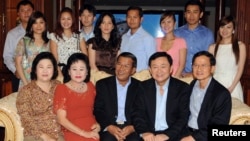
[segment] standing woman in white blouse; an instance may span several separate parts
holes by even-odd
[[[234,17],[230,16],[225,16],[220,20],[218,34],[216,43],[210,46],[208,51],[215,55],[216,61],[216,68],[214,74],[214,78],[217,80],[228,89],[231,94],[231,96],[237,98],[243,102],[243,92],[242,87],[240,81],[241,76],[242,76],[246,59],[246,48],[245,44],[237,39],[237,35],[235,31],[236,24],[235,21]]]
[[[64,8],[63,8],[59,14],[57,21],[56,27],[54,33],[51,33],[50,36],[51,41],[50,44],[50,48],[52,53],[56,59],[59,65],[58,69],[59,73],[59,79],[61,80],[63,76],[62,73],[62,67],[60,66],[65,66],[68,59],[70,55],[77,52],[81,52],[87,55],[87,50],[84,38],[80,36],[76,23],[76,21],[73,12],[71,8],[66,7]]]

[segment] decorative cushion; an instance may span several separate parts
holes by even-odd
[[[232,99],[232,109],[231,113],[230,124],[238,124],[243,125],[241,124],[246,124],[250,125],[250,107],[244,103],[242,103],[239,99],[233,98]]]
[[[23,128],[22,128],[19,115],[17,113],[16,104],[16,100],[17,92],[9,95],[1,99],[0,100],[0,126],[5,127],[6,132],[5,136],[5,140],[18,141],[23,141]],[[241,124],[239,125],[246,124],[250,124],[250,107],[239,100],[234,98],[232,98],[232,109],[230,121],[230,124]],[[102,71],[91,71],[91,76],[90,80],[95,84],[97,80],[111,76],[111,75],[106,73]],[[142,81],[151,78],[151,76],[148,70],[144,70],[134,74],[132,77]],[[187,82],[185,83],[189,83],[191,82],[193,78],[191,77],[187,77],[185,78],[181,78],[180,80]]]
[[[16,98],[18,93],[16,92],[17,93],[13,93],[0,99],[0,126],[5,127],[5,140],[8,141],[23,141],[23,128],[22,128],[19,115],[17,113],[16,102]]]
[[[109,74],[103,71],[95,71],[91,70],[91,76],[90,81],[95,85],[98,80],[111,76],[111,74]]]
[[[147,80],[147,79],[151,78],[151,75],[149,71],[147,70],[143,70],[139,72],[136,72],[135,75],[134,73],[132,77],[141,81]]]

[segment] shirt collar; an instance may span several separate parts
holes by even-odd
[[[197,24],[199,25],[195,28],[191,30],[188,28],[188,24],[185,24],[184,27],[186,29],[189,31],[196,31],[201,29],[202,25],[201,24]]]
[[[201,90],[203,90],[206,91],[212,79],[212,77],[210,77],[207,84],[205,88]],[[195,83],[195,87],[199,88],[200,89],[201,89],[199,85],[199,81],[197,80]]]
[[[128,81],[125,86],[124,86],[120,84],[118,79],[117,78],[116,76],[116,82],[117,86],[122,87],[127,87],[131,82],[131,77],[129,77]]]
[[[140,34],[143,29],[141,25],[133,35],[138,34]],[[130,28],[126,34],[129,36],[132,36],[131,31],[131,30]]]
[[[168,88],[170,80],[170,76],[166,81],[162,88],[165,90]],[[160,88],[161,87],[157,84],[156,80],[155,83],[156,87]]]

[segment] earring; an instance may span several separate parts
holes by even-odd
[[[232,33],[233,35],[235,31],[233,29]]]

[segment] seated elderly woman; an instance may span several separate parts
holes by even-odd
[[[23,87],[18,93],[16,102],[17,112],[20,115],[21,123],[24,129],[24,141],[34,141],[32,140],[41,141],[53,140],[64,141],[61,131],[60,126],[56,121],[56,116],[53,112],[52,109],[54,93],[55,88],[60,81],[55,80],[58,74],[56,60],[50,52],[43,52],[38,54],[32,63],[31,78],[32,81]]]
[[[4,127],[5,129],[5,141],[11,140],[12,141],[23,141],[23,128],[20,121],[20,116],[17,112],[16,103],[16,99],[19,94],[16,92],[17,93],[12,93],[5,97],[0,99],[0,127]],[[231,114],[230,123],[229,124],[233,125],[237,125],[250,124],[250,107],[239,100],[234,98],[232,100],[232,110]],[[98,80],[107,77],[111,75],[101,71],[91,71],[91,81],[94,85]],[[141,80],[145,80],[150,78],[151,77],[150,73],[146,70],[144,71],[138,72],[133,75],[134,78]],[[193,79],[191,78],[182,78],[182,80],[188,83]]]

